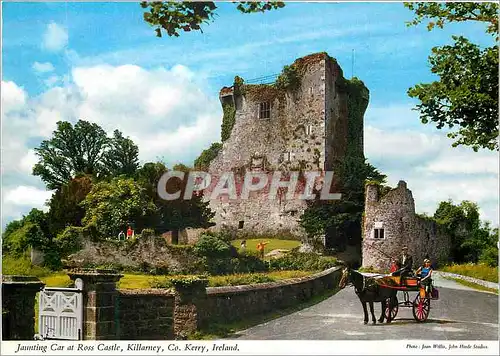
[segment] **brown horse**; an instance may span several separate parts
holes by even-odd
[[[376,319],[374,313],[373,302],[380,302],[382,307],[381,315],[378,321],[381,323],[385,320],[389,323],[391,322],[391,312],[396,299],[397,289],[385,288],[377,284],[374,278],[365,276],[358,272],[347,267],[343,271],[339,286],[342,289],[349,285],[355,286],[355,292],[363,306],[364,316],[364,324],[367,324],[369,320],[366,303],[369,304],[373,324],[376,324]]]

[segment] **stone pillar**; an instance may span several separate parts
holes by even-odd
[[[35,300],[36,294],[45,286],[38,278],[29,276],[2,275],[2,335],[4,340],[34,340],[35,314]]]
[[[204,326],[206,319],[206,303],[207,299],[206,288],[208,284],[208,279],[187,279],[179,279],[172,280],[175,288],[174,321],[174,334],[176,339],[186,339],[188,335],[200,329]]]
[[[69,271],[68,276],[74,281],[79,278],[83,283],[83,340],[114,340],[118,339],[117,330],[118,326],[115,320],[115,309],[117,302],[117,296],[116,283],[123,275],[118,274],[115,270],[93,269],[77,269]]]

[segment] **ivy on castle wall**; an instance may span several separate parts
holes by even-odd
[[[224,103],[223,106],[223,118],[221,128],[221,139],[223,143],[225,141],[230,138],[231,132],[235,123],[236,109],[233,103]]]
[[[209,167],[212,160],[216,158],[222,148],[222,144],[218,142],[214,143],[212,143],[210,147],[202,152],[198,158],[194,161],[194,167],[199,170],[208,170]]]
[[[302,76],[299,72],[299,70],[295,64],[289,66],[285,65],[281,73],[278,77],[274,85],[277,89],[284,90],[296,91],[300,87],[301,83]]]

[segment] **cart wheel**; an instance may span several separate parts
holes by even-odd
[[[422,322],[426,321],[429,315],[430,311],[430,299],[428,298],[422,298],[418,293],[413,303],[413,310],[412,308],[414,319],[418,322]]]
[[[395,319],[396,315],[397,316],[399,304],[398,300],[396,296],[394,296],[394,297],[386,299],[386,307],[384,312],[385,316],[386,319],[388,323]],[[390,310],[390,315],[389,313]]]

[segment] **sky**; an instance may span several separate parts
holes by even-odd
[[[451,199],[456,203],[469,199],[479,205],[482,219],[498,225],[499,204],[498,177],[498,153],[489,151],[474,152],[468,147],[452,148],[446,132],[420,122],[418,112],[412,110],[418,102],[408,97],[407,90],[415,84],[431,82],[436,79],[430,71],[428,59],[432,47],[450,44],[452,35],[462,35],[481,45],[490,45],[492,40],[481,24],[454,24],[429,32],[424,25],[413,27],[405,26],[413,14],[400,3],[289,3],[282,9],[262,14],[240,14],[232,3],[219,3],[215,22],[202,26],[203,32],[182,33],[180,37],[156,38],[154,30],[142,20],[143,9],[136,3],[8,3],[2,2],[2,159],[1,168],[2,190],[2,227],[11,220],[19,218],[33,207],[47,210],[45,203],[51,195],[39,178],[30,174],[37,160],[33,149],[50,136],[59,120],[76,122],[79,118],[98,123],[109,133],[118,128],[139,145],[141,163],[160,159],[171,165],[180,162],[190,165],[201,151],[220,139],[222,112],[218,96],[221,86],[231,86],[235,74],[247,79],[279,73],[284,66],[307,54],[324,51],[338,60],[347,79],[356,75],[370,89],[370,103],[365,116],[364,136],[365,154],[369,162],[388,176],[388,183],[394,187],[399,180],[405,180],[413,194],[418,213],[433,214],[441,201]]]

